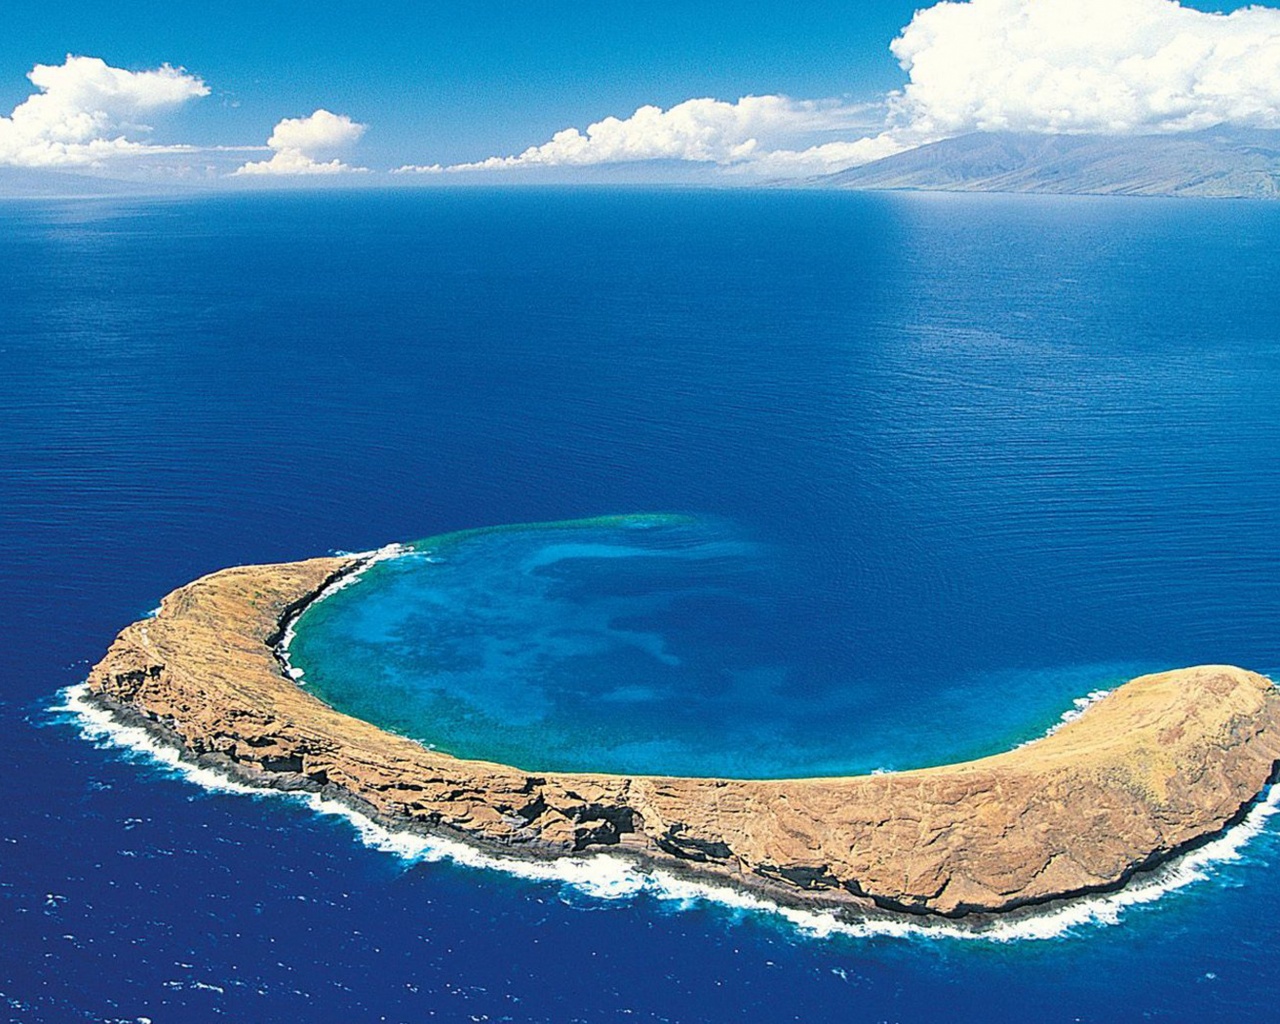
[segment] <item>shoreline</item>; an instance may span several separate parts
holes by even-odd
[[[100,708],[184,753],[186,759],[249,785],[336,800],[386,830],[458,840],[497,858],[542,862],[614,852],[643,872],[669,872],[694,884],[721,886],[794,909],[849,919],[963,920],[974,926],[1042,912],[1046,906],[1121,890],[1133,880],[1218,839],[1256,808],[1280,761],[1280,692],[1262,677],[1220,665],[1158,674],[1127,683],[1045,737],[979,761],[883,775],[827,779],[741,780],[533,772],[441,754],[334,710],[296,686],[280,644],[308,605],[359,577],[381,552],[224,570],[177,589],[165,598],[158,615],[127,627],[88,677],[88,697]]]
[[[627,898],[646,890],[660,899],[707,902],[730,909],[771,914],[812,935],[916,937],[1003,942],[1054,938],[1081,924],[1116,924],[1123,908],[1145,904],[1206,878],[1203,867],[1236,859],[1236,850],[1258,834],[1265,820],[1280,810],[1280,786],[1272,785],[1249,806],[1241,819],[1151,868],[1137,871],[1129,881],[1110,890],[1059,898],[1001,913],[968,915],[962,918],[883,911],[870,905],[851,915],[846,905],[824,908],[809,900],[796,900],[765,886],[735,888],[705,874],[668,864],[655,867],[608,851],[589,854],[587,860],[612,860],[624,878],[621,893],[611,871],[603,879],[571,869],[587,862],[573,855],[495,847],[460,834],[449,834],[381,816],[345,792],[328,792],[307,785],[289,786],[220,758],[193,758],[172,732],[137,710],[90,694],[85,682],[63,690],[69,702],[50,710],[75,714],[83,734],[147,759],[210,791],[301,799],[317,814],[343,817],[369,846],[413,863],[447,860],[475,870],[496,870],[522,879],[567,884],[601,899]],[[139,743],[118,735],[132,728],[143,733],[151,743]],[[104,717],[109,726],[93,719],[92,711]]]
[[[845,906],[827,911],[808,902],[790,901],[776,893],[736,888],[705,876],[665,866],[650,870],[623,854],[600,852],[585,857],[511,852],[463,837],[398,822],[379,822],[341,796],[333,800],[315,789],[257,785],[212,763],[202,763],[176,742],[172,733],[135,710],[93,697],[86,681],[59,691],[65,702],[48,710],[70,715],[83,738],[148,762],[153,768],[210,792],[296,800],[317,816],[342,818],[365,847],[399,858],[407,866],[448,862],[464,869],[499,872],[524,881],[565,886],[602,901],[628,900],[643,893],[657,900],[681,904],[702,903],[733,913],[761,914],[810,937],[922,939],[1008,943],[1062,938],[1077,928],[1117,925],[1127,909],[1154,903],[1166,895],[1210,880],[1211,870],[1240,859],[1238,851],[1260,834],[1267,820],[1280,811],[1280,785],[1272,785],[1253,803],[1243,820],[1110,891],[1058,899],[1012,911],[959,918],[881,911],[873,907],[853,913]]]

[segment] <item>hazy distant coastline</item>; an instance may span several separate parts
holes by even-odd
[[[1122,136],[1013,133],[973,133],[916,148],[861,166],[808,180],[810,186],[858,190],[941,191],[1280,199],[1280,132],[1220,127],[1202,131],[1164,135]]]

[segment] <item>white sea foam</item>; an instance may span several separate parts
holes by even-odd
[[[760,896],[710,882],[696,881],[662,869],[645,870],[624,856],[603,853],[546,860],[525,860],[488,853],[459,840],[387,828],[339,801],[311,793],[292,793],[244,784],[219,771],[185,762],[176,748],[160,742],[145,729],[123,724],[88,699],[87,683],[62,690],[63,702],[50,710],[67,714],[85,738],[101,748],[116,748],[146,760],[212,792],[268,796],[302,802],[318,813],[346,819],[367,847],[393,855],[407,865],[445,861],[475,869],[494,870],[532,881],[559,883],[589,897],[607,901],[626,900],[643,894],[684,907],[704,902],[738,912],[768,916],[784,921],[801,933],[818,938],[830,937],[976,940],[996,943],[1053,939],[1088,926],[1118,925],[1127,909],[1152,902],[1169,893],[1210,878],[1217,866],[1240,860],[1244,846],[1264,829],[1269,818],[1280,810],[1280,785],[1271,786],[1238,824],[1206,844],[1134,880],[1121,890],[1067,901],[1049,907],[973,925],[941,919],[879,916],[856,920],[830,912],[812,911],[778,905]]]
[[[358,582],[371,567],[379,562],[414,554],[414,549],[409,545],[393,543],[375,550],[357,553],[353,555],[343,552],[336,553],[348,557],[355,557],[365,560],[358,568],[338,578],[317,593],[307,603],[303,611],[339,591]],[[284,624],[284,628],[275,650],[288,676],[302,685],[305,671],[292,665],[289,658],[289,648],[296,635],[296,625],[303,612],[299,611],[291,616]]]
[[[1106,689],[1095,689],[1083,697],[1075,698],[1073,702],[1073,707],[1062,714],[1057,722],[1050,727],[1040,736],[1016,745],[1020,747],[1025,747],[1039,740],[1054,734],[1070,723],[1077,720],[1093,705],[1110,695],[1113,691]]]
[[[222,773],[184,761],[176,747],[161,742],[144,728],[121,723],[112,714],[88,700],[89,690],[86,682],[59,691],[63,702],[52,707],[50,711],[70,715],[80,729],[82,737],[100,748],[118,748],[151,762],[157,766],[174,772],[212,792],[251,794],[259,792],[258,788],[243,784]]]

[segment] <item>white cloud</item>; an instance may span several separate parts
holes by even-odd
[[[326,175],[363,172],[368,169],[345,164],[336,155],[350,148],[363,136],[368,126],[354,121],[348,115],[338,115],[324,109],[319,109],[307,117],[282,119],[276,126],[266,145],[275,152],[269,160],[245,163],[235,171],[234,175]]]
[[[678,160],[710,165],[731,173],[780,176],[818,174],[866,163],[927,142],[974,131],[1143,133],[1193,130],[1223,123],[1280,129],[1280,9],[1254,6],[1219,15],[1182,7],[1173,0],[955,0],[919,10],[890,47],[910,79],[903,89],[885,97],[883,122],[875,129],[860,123],[870,109],[829,101],[798,101],[779,96],[751,96],[733,103],[697,98],[666,109],[646,105],[627,118],[607,117],[584,130],[569,127],[519,154],[454,165],[405,166],[399,172],[434,173],[560,167],[653,160]]]
[[[0,116],[0,164],[34,167],[80,166],[96,165],[111,157],[187,151],[188,147],[156,146],[129,139],[129,135],[145,134],[152,130],[138,119],[179,106],[189,100],[210,94],[207,86],[199,78],[166,64],[154,70],[135,72],[112,67],[99,58],[68,55],[62,65],[36,65],[27,76],[39,91],[17,106],[9,117]]]
[[[913,137],[910,133],[886,130],[874,136],[863,137],[853,141],[838,141],[817,145],[801,150],[780,149],[759,151],[753,155],[750,161],[733,169],[758,175],[762,174],[779,177],[825,174],[881,159],[903,151],[918,143],[911,141]]]
[[[817,137],[863,125],[867,119],[866,105],[852,106],[833,101],[796,101],[779,95],[747,96],[733,103],[708,98],[692,99],[665,110],[645,105],[623,120],[612,116],[588,126],[584,133],[576,128],[563,129],[542,145],[530,147],[520,154],[443,167],[407,165],[399,171],[427,173],[496,170],[527,167],[566,167],[653,160],[676,160],[728,167],[749,164],[774,156],[780,165],[789,157],[795,165],[805,162],[824,167],[833,152],[825,142],[802,149],[785,149],[789,141]]]
[[[892,102],[897,121],[923,134],[952,135],[973,131],[1142,133],[1193,130],[1225,122],[1280,129],[1280,10],[1254,6],[1223,14],[1201,12],[1168,0],[970,0],[962,3],[942,3],[918,12],[891,47],[911,81]]]
[[[270,148],[279,152],[295,150],[313,157],[347,149],[362,137],[368,126],[355,122],[348,115],[336,115],[324,109],[318,109],[308,117],[282,120],[277,124],[267,144]]]

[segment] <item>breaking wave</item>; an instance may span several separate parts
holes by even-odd
[[[82,737],[103,749],[117,749],[212,792],[278,798],[303,803],[318,814],[345,818],[365,846],[395,856],[407,865],[445,861],[470,868],[496,871],[527,880],[562,884],[590,898],[613,901],[632,899],[641,894],[680,905],[709,904],[784,921],[802,934],[818,938],[838,936],[974,940],[999,943],[1057,938],[1084,927],[1119,925],[1126,909],[1154,902],[1164,895],[1210,878],[1216,866],[1239,860],[1246,844],[1263,830],[1268,819],[1280,809],[1280,784],[1271,786],[1238,824],[1201,846],[1141,876],[1115,892],[1083,897],[975,924],[936,919],[878,916],[856,919],[825,912],[791,908],[727,886],[690,880],[661,869],[643,869],[624,856],[604,853],[545,860],[528,860],[488,853],[459,840],[387,828],[341,802],[312,793],[288,792],[245,784],[220,771],[184,760],[178,748],[162,742],[142,727],[125,724],[90,700],[87,682],[60,691],[61,703],[49,709],[80,729]]]

